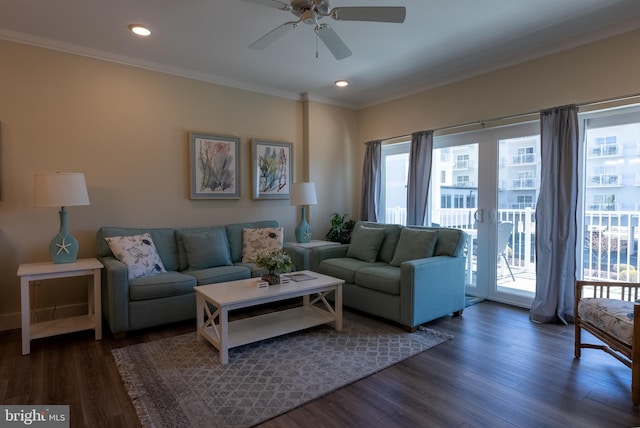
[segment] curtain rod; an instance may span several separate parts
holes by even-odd
[[[434,129],[434,133],[440,131],[448,131],[453,129],[462,128],[478,125],[482,128],[484,128],[487,122],[500,122],[534,115],[538,115],[541,111],[535,111],[531,112],[505,116],[479,121],[469,122],[467,123],[449,126]],[[627,95],[627,96],[607,98],[578,104],[575,104],[579,107],[588,107],[615,102],[623,101],[636,98],[640,98],[640,93]],[[406,134],[404,135],[400,135],[393,137],[381,139],[382,141],[395,140],[395,139],[411,137],[411,134]]]

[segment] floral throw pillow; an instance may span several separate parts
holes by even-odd
[[[259,255],[267,251],[280,250],[283,248],[283,230],[282,226],[277,228],[261,228],[251,229],[247,228],[243,229],[243,249],[242,262],[245,263],[251,262]]]
[[[128,267],[128,278],[132,279],[159,273],[166,272],[153,241],[151,237],[148,233],[138,235],[107,237],[105,239],[116,258]]]

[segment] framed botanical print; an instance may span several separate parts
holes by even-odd
[[[293,147],[293,143],[284,143],[253,140],[251,147],[252,169],[252,197],[255,199],[289,199],[291,194]]]
[[[189,133],[190,161],[190,199],[240,199],[239,161],[239,137],[217,136],[194,133]]]

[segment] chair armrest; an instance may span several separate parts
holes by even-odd
[[[403,262],[400,267],[401,271],[400,289],[401,303],[401,324],[409,326],[416,326],[415,316],[418,311],[429,312],[443,316],[449,313],[464,309],[465,301],[465,271],[466,261],[465,257],[441,256],[430,257]]]
[[[113,334],[121,333],[127,331],[129,326],[128,320],[129,320],[128,310],[129,306],[129,292],[128,269],[126,265],[113,257],[104,257],[100,259],[104,267],[102,270],[102,299],[103,317],[105,317]]]
[[[334,245],[318,247],[312,249],[310,259],[310,269],[313,271],[317,271],[320,264],[323,260],[333,258],[341,258],[346,257],[347,252],[350,244],[340,244],[338,245]]]

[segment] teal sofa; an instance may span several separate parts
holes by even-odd
[[[448,314],[460,315],[465,307],[465,246],[467,242],[467,234],[459,229],[392,225],[367,222],[357,222],[354,228],[351,243],[333,246],[314,248],[311,253],[311,270],[345,280],[343,291],[343,305],[399,323],[406,329],[412,331],[419,325]]]
[[[242,263],[243,243],[243,228],[266,228],[279,227],[276,221],[269,220],[256,222],[240,223],[221,226],[186,228],[137,228],[101,227],[97,233],[97,247],[98,257],[104,266],[102,270],[102,313],[112,333],[116,335],[131,331],[189,319],[195,319],[195,286],[250,278],[260,276],[263,272],[250,263]],[[105,239],[109,237],[139,235],[147,232],[152,239],[166,272],[130,279],[127,266],[115,257]],[[230,263],[211,267],[201,262],[202,268],[190,266],[187,251],[185,244],[185,235],[198,238],[208,234],[223,238],[213,241],[200,256],[223,254],[230,259]],[[304,255],[292,249],[285,249],[292,258],[295,266],[301,266]]]

